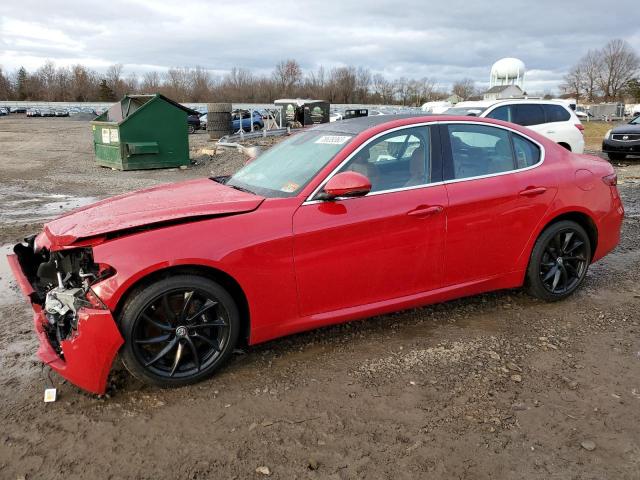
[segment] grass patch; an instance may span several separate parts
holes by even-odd
[[[581,121],[584,127],[585,149],[590,150],[601,151],[602,141],[607,131],[625,122],[616,123],[612,122],[594,121],[586,122],[588,121]]]

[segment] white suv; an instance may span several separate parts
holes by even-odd
[[[583,125],[572,109],[562,102],[545,100],[525,99],[509,99],[492,101],[461,102],[443,113],[447,115],[470,115],[496,119],[514,123],[527,127],[547,137],[571,151],[577,153],[583,153],[584,147]]]

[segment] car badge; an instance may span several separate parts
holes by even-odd
[[[625,135],[621,138],[624,140],[628,140],[629,138],[629,136],[627,135]]]

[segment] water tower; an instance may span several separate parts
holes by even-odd
[[[515,58],[502,58],[493,64],[491,70],[489,87],[508,85],[517,85],[523,92],[524,90],[525,63],[520,60]]]

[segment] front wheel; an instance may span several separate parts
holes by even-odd
[[[193,125],[188,125],[188,133],[190,134],[194,134],[196,130],[195,126]]]
[[[530,294],[545,301],[555,301],[563,299],[572,294],[584,280],[591,258],[591,247],[589,238],[584,229],[578,224],[572,221],[560,221],[548,227],[538,238],[532,251],[527,272],[527,289]]]
[[[240,320],[237,306],[229,293],[214,281],[196,275],[177,275],[160,280],[137,291],[127,300],[119,318],[119,323],[125,342],[121,356],[125,367],[136,377],[146,383],[162,387],[176,387],[194,383],[207,378],[229,358],[236,344],[240,328]]]

